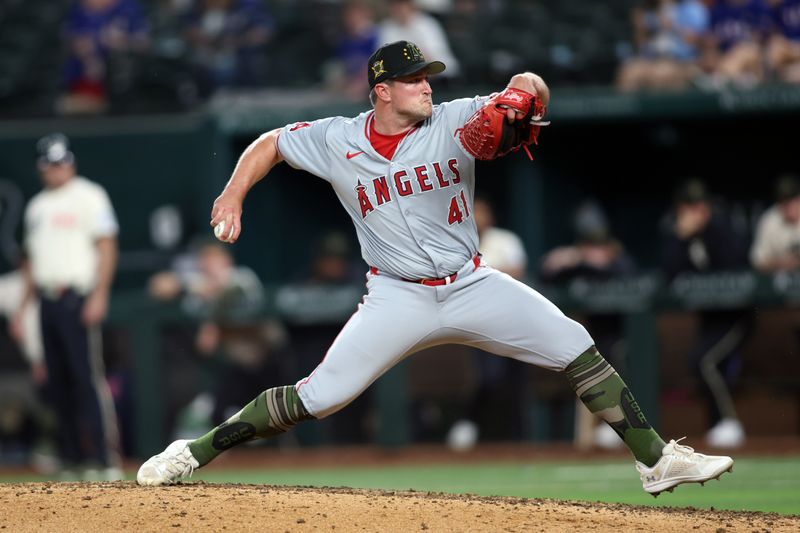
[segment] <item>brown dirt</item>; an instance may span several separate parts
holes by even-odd
[[[130,530],[140,532],[187,531],[248,531],[271,532],[338,531],[404,532],[408,531],[529,532],[634,531],[787,532],[800,530],[800,517],[751,512],[711,511],[686,508],[654,508],[638,506],[499,497],[490,498],[429,493],[256,485],[221,485],[198,482],[158,488],[139,487],[133,482],[109,483],[33,483],[0,485],[0,531],[30,532],[94,532]]]

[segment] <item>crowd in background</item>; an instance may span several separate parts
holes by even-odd
[[[660,0],[629,2],[613,21],[628,31],[612,45],[613,68],[599,72],[582,62],[577,41],[567,46],[545,14],[566,12],[567,3],[468,0],[304,1],[302,11],[287,0],[78,0],[71,3],[60,26],[65,43],[61,53],[58,110],[64,114],[112,112],[119,101],[130,102],[138,91],[151,98],[155,76],[184,108],[195,106],[219,91],[312,86],[363,102],[367,91],[365,60],[380,43],[403,38],[415,40],[429,58],[443,59],[449,68],[441,83],[451,87],[499,81],[520,66],[553,74],[555,83],[606,83],[622,91],[745,88],[771,82],[800,83],[800,0]],[[310,373],[342,326],[338,320],[303,323],[262,318],[265,290],[256,273],[236,263],[229,249],[199,239],[167,270],[153,275],[146,288],[153,302],[178,304],[192,321],[173,325],[163,331],[162,348],[169,389],[163,431],[176,437],[196,435],[225,419],[266,386]],[[786,174],[775,183],[775,203],[748,229],[735,222],[726,207],[700,180],[690,180],[676,194],[672,210],[664,214],[661,271],[668,283],[685,273],[709,273],[748,269],[772,274],[800,269],[800,182]],[[476,203],[475,216],[482,212],[481,247],[491,264],[534,285],[626,279],[639,273],[636,258],[615,235],[602,205],[590,198],[575,209],[574,240],[537,257],[528,257],[519,239],[495,226],[489,201]],[[707,442],[718,447],[742,445],[747,435],[734,403],[734,387],[742,371],[742,345],[752,329],[752,316],[746,311],[700,312],[698,337],[685,361],[707,403]],[[447,436],[425,428],[442,419],[432,401],[416,404],[417,438],[444,438],[455,448],[467,447],[480,439],[519,439],[525,378],[508,360],[473,353],[466,359],[474,369],[472,390],[453,411]],[[316,296],[320,287],[348,302],[350,286],[360,281],[362,264],[347,238],[334,233],[317,242],[312,261],[295,282],[297,291],[286,298],[301,298],[303,289]],[[316,427],[314,437],[299,431],[295,438],[337,443],[368,442],[375,431],[369,395],[363,396],[349,410]],[[602,351],[624,375],[627,355],[620,315],[582,316]],[[35,445],[36,431],[11,415],[13,404],[5,401],[0,418],[0,455]],[[110,384],[122,422],[122,447],[130,453],[130,385],[111,375]],[[547,385],[547,377],[539,376],[535,395],[554,403],[573,397]],[[31,361],[36,383],[44,381],[41,355]],[[573,17],[599,17],[599,8],[569,14]],[[14,2],[7,0],[0,7],[0,25]],[[483,38],[502,19],[507,30]],[[615,435],[597,435],[598,443],[615,444]],[[5,309],[9,319],[19,310]],[[576,75],[583,65],[590,74]]]
[[[196,107],[220,89],[242,89],[312,87],[364,102],[366,97],[365,60],[378,45],[403,38],[417,43],[427,57],[444,61],[448,67],[441,82],[447,85],[477,86],[501,83],[519,69],[535,70],[555,85],[613,85],[622,91],[745,88],[771,82],[800,83],[800,4],[795,0],[614,0],[609,2],[488,0],[101,0],[63,0],[59,19],[43,30],[60,36],[60,42],[29,49],[27,62],[0,58],[0,69],[33,69],[43,54],[60,63],[42,76],[59,79],[53,110],[62,113],[129,111],[161,105],[174,110]],[[17,18],[24,18],[25,2],[6,0],[0,3],[0,28],[10,36]],[[0,99],[19,91],[25,87],[25,75],[14,72],[4,88],[0,83]],[[28,79],[29,90],[43,90],[44,84]],[[139,107],[129,100],[141,100]]]
[[[351,309],[355,287],[360,291],[364,268],[349,237],[333,230],[312,243],[311,262],[274,297],[288,309],[313,306],[316,318],[308,322],[301,313],[280,318],[264,315],[266,292],[256,272],[236,262],[231,248],[208,238],[193,238],[184,253],[176,255],[168,269],[151,274],[145,290],[153,305],[175,304],[188,319],[169,322],[161,332],[160,357],[166,389],[162,433],[174,437],[194,437],[228,418],[267,385],[311,373],[343,325],[338,307]],[[689,179],[675,191],[671,208],[663,214],[659,271],[668,285],[683,275],[757,271],[767,274],[796,271],[800,266],[800,177],[783,173],[774,183],[774,203],[747,227],[737,222],[725,200],[698,178]],[[482,441],[522,439],[527,394],[557,412],[574,409],[574,398],[546,372],[520,368],[517,362],[478,351],[452,354],[453,390],[438,382],[433,391],[411,384],[414,441],[443,441],[458,451]],[[473,210],[486,262],[536,288],[629,279],[641,272],[636,258],[614,233],[608,214],[599,201],[589,198],[577,205],[572,217],[573,241],[558,246],[537,257],[529,257],[520,237],[496,224],[492,201],[478,196]],[[743,345],[753,329],[753,313],[746,309],[699,310],[697,336],[685,359],[672,364],[685,365],[706,407],[707,444],[717,447],[738,447],[745,443],[746,432],[735,405],[736,384],[743,371]],[[48,438],[58,442],[53,431],[64,413],[46,408],[48,394],[42,395],[46,402],[4,403],[5,418],[0,417],[0,455],[3,461],[26,458]],[[290,438],[306,444],[367,443],[375,438],[374,403],[367,393],[348,410]],[[43,367],[43,355],[36,353],[36,328],[22,328],[25,308],[20,304],[18,272],[3,276],[7,319],[22,351],[30,359],[32,380],[47,392],[54,372]],[[622,315],[611,313],[587,314],[579,317],[592,331],[597,345],[624,375],[629,361]],[[122,428],[121,452],[131,454],[131,399],[130,368],[112,366],[108,380]],[[620,439],[599,424],[593,439],[596,446],[617,447]],[[423,372],[437,358],[415,357],[410,372]],[[39,161],[43,174],[72,153],[62,150],[56,163]],[[561,427],[550,436],[562,439],[572,431]],[[28,418],[9,415],[25,411]]]
[[[729,85],[746,88],[769,82],[800,83],[800,3],[792,0],[648,0],[635,7],[632,14],[636,55],[624,61],[620,68],[617,85],[621,90],[630,91],[645,89],[682,89],[692,86],[709,89],[719,89]]]

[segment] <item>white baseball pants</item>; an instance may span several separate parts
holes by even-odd
[[[318,418],[332,414],[349,404],[386,371],[413,353],[432,346],[450,343],[463,344],[553,370],[560,371],[595,343],[584,327],[566,316],[552,303],[532,288],[486,265],[476,267],[471,259],[459,271],[454,283],[434,287],[397,279],[385,274],[367,273],[368,294],[333,343],[322,361],[309,376],[297,382],[296,389],[308,412]]]

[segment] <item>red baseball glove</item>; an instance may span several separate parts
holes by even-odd
[[[478,160],[491,160],[523,147],[532,160],[528,145],[537,144],[537,138],[541,127],[550,123],[541,121],[546,109],[536,95],[510,87],[489,99],[483,107],[475,112],[457,132],[464,148]],[[508,122],[506,110],[510,107],[524,114],[524,118],[517,120],[512,124]]]

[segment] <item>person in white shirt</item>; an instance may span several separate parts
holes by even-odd
[[[432,16],[419,10],[415,5],[413,0],[389,0],[389,16],[378,25],[378,36],[377,41],[379,45],[404,40],[413,42],[418,45],[424,56],[436,58],[447,65],[446,71],[441,73],[441,77],[456,77],[460,72],[460,66],[451,49],[447,35],[439,22]]]
[[[519,236],[512,231],[495,226],[495,219],[492,207],[487,199],[480,196],[475,196],[473,209],[479,237],[479,248],[486,263],[498,270],[520,280],[525,276],[528,258],[522,241]]]
[[[48,395],[58,416],[58,449],[65,476],[70,477],[80,469],[84,479],[119,479],[118,435],[113,405],[105,377],[100,344],[100,326],[107,314],[111,284],[116,266],[118,223],[108,195],[101,186],[76,174],[74,154],[69,150],[68,138],[61,134],[50,134],[39,140],[37,166],[45,188],[32,198],[25,211],[26,284],[19,309],[12,323],[12,330],[22,335],[23,309],[36,294],[40,302],[40,321],[46,367],[46,386]]]
[[[800,266],[800,180],[795,176],[787,174],[778,178],[776,185],[776,203],[763,213],[759,220],[754,241],[750,251],[751,264],[759,271],[768,273],[797,270]]]

